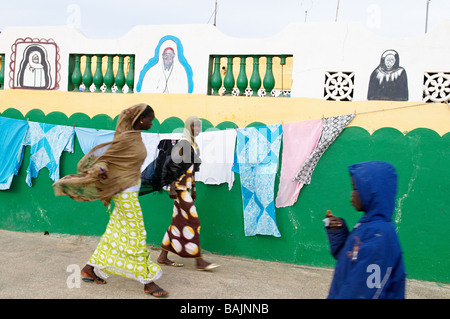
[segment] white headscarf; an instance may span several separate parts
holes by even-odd
[[[192,133],[191,127],[192,125],[195,121],[199,121],[201,123],[200,119],[196,116],[190,116],[185,122],[184,130],[182,135],[182,139],[185,139],[191,143],[191,145],[193,145],[198,148],[198,146],[195,140],[195,136]]]

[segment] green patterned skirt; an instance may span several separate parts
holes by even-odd
[[[150,260],[150,252],[146,246],[146,231],[144,225],[142,212],[138,198],[139,186],[135,186],[115,195],[113,199],[115,207],[110,214],[110,219],[105,232],[102,237],[94,253],[87,264],[94,266],[94,271],[102,278],[107,279],[109,273],[137,280],[141,283],[146,284],[154,281],[161,277],[162,273],[160,266]]]

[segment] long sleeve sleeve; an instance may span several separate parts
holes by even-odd
[[[327,235],[330,245],[330,251],[334,258],[337,260],[341,250],[345,243],[349,235],[349,233],[345,220],[341,219],[343,223],[342,227],[338,228],[333,228],[325,227]]]

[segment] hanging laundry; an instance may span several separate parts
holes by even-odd
[[[76,135],[80,146],[84,154],[86,154],[94,147],[100,144],[112,141],[114,136],[115,130],[108,130],[98,129],[79,127],[75,127]]]
[[[198,145],[200,150],[200,155],[202,162],[200,166],[200,170],[195,174],[195,180],[208,184],[218,185],[226,182],[230,191],[234,182],[234,173],[231,168],[232,168],[234,160],[236,137],[236,129],[225,129],[227,130],[208,131],[200,133],[196,139]]]
[[[282,136],[282,125],[263,126],[237,129],[236,162],[232,169],[240,174],[241,186],[244,214],[244,230],[245,236],[264,235],[272,235],[276,237],[281,236],[276,223],[274,196],[274,186],[278,165],[279,154]]]
[[[234,157],[236,138],[236,130],[231,130],[206,131],[199,134],[196,139],[199,147],[201,160],[200,170],[195,174],[195,180],[207,184],[216,184],[228,183],[229,189],[231,189],[234,182],[234,174],[231,168],[234,162]],[[159,138],[158,142],[164,140],[170,140],[177,141],[181,139],[183,133],[165,133],[157,134]],[[148,156],[143,166],[144,169],[157,157],[157,146],[158,144],[155,139],[152,144],[155,143],[155,153],[151,153],[147,147]],[[147,146],[147,142],[143,141]],[[151,161],[149,157],[153,158]]]
[[[301,168],[312,152],[317,146],[322,133],[322,119],[306,121],[296,122],[283,124],[283,136],[282,140],[283,144],[282,159],[279,187],[275,204],[277,208],[291,206],[296,202],[300,191],[303,185],[302,183],[293,179]]]
[[[54,181],[59,180],[59,161],[62,151],[68,151],[73,153],[74,139],[75,131],[73,127],[33,122],[29,122],[29,128],[25,140],[25,145],[31,145],[31,154],[29,166],[27,172],[26,181],[29,186],[32,186],[31,179],[37,177],[40,169],[47,167],[49,170],[49,177]]]
[[[351,121],[355,117],[355,113],[350,115],[347,115],[325,118],[322,120],[323,124],[323,131],[319,143],[317,147],[310,155],[302,167],[295,176],[294,180],[298,181],[304,184],[309,184],[311,179],[312,174],[320,158],[327,149],[336,139],[340,135],[343,130]]]
[[[173,146],[174,145],[181,139],[183,134],[181,133],[162,133],[157,135],[159,135],[159,142],[163,141],[164,140],[170,140],[170,144],[171,142]],[[159,153],[158,146],[160,146],[158,142],[155,158],[155,160]]]
[[[147,156],[142,166],[141,167],[141,172],[144,171],[147,166],[156,159],[158,152],[158,145],[160,141],[160,134],[154,133],[149,133],[141,132],[141,136],[147,152]]]
[[[81,148],[84,154],[86,154],[94,147],[100,144],[112,141],[114,137],[115,131],[113,130],[93,129],[91,128],[75,127],[75,131]],[[144,170],[148,165],[151,162],[156,158],[157,148],[160,139],[159,134],[155,133],[151,133],[141,132],[141,136],[147,151],[147,157],[142,166],[140,170]]]
[[[0,117],[0,190],[5,190],[9,189],[14,175],[17,175],[23,159],[24,141],[28,128],[28,123],[23,120],[12,119],[3,117]]]

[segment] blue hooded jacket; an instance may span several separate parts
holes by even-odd
[[[400,244],[395,230],[395,226],[391,219],[395,206],[397,186],[397,175],[393,166],[389,163],[377,161],[354,164],[348,168],[353,179],[361,201],[366,213],[355,226],[350,234],[344,221],[343,227],[333,229],[326,227],[327,234],[330,244],[330,250],[337,262],[329,293],[328,299],[342,298],[347,299],[396,299],[405,297],[405,286],[406,274]]]

